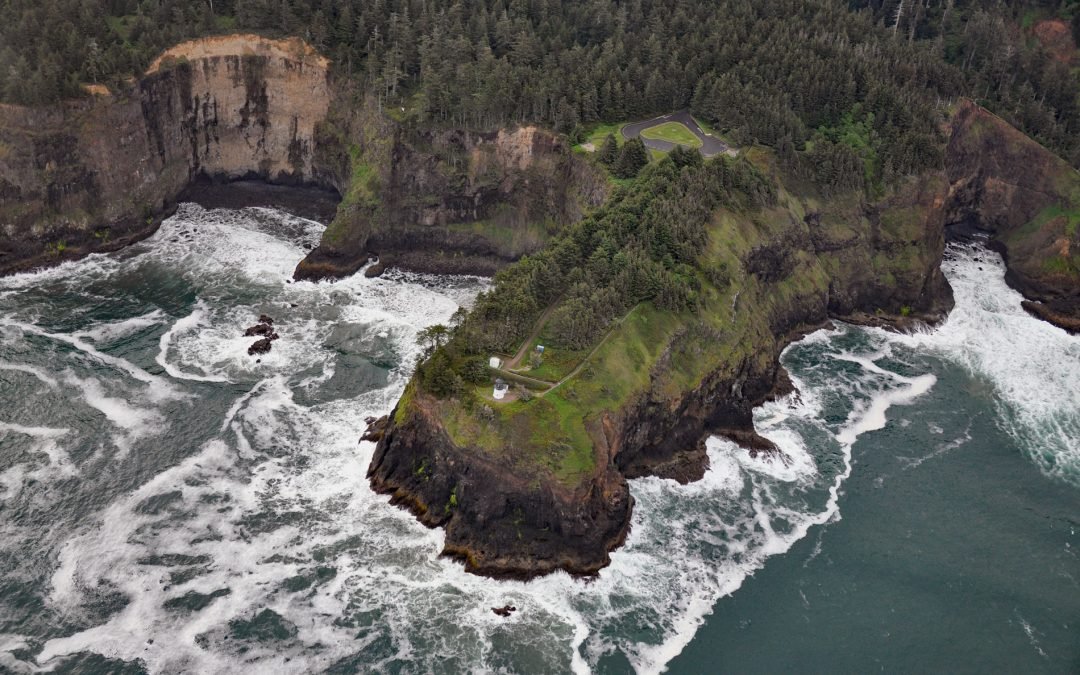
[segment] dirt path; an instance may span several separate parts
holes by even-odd
[[[512,370],[519,367],[522,360],[539,337],[540,333],[557,306],[557,301],[546,309],[536,323],[534,329],[522,344],[520,348],[510,361],[503,364],[504,370]]]
[[[641,137],[641,132],[652,127],[668,122],[677,122],[686,126],[703,144],[700,150],[704,157],[711,158],[717,155],[731,151],[730,147],[716,137],[706,134],[688,111],[683,110],[649,120],[625,125],[620,130],[625,139],[640,137],[647,148],[666,152],[675,148],[676,144],[668,141]]]
[[[615,332],[618,327],[639,308],[638,304],[614,323],[602,340],[581,360],[573,370],[557,382],[553,383],[547,381],[529,377],[516,372],[512,372],[507,366],[494,370],[511,381],[524,381],[544,388],[544,390],[537,393],[537,397],[542,397],[561,386],[567,381],[578,375],[588,362]],[[525,344],[514,359],[520,358],[528,346],[536,339],[534,335]],[[553,308],[549,308],[543,317],[546,322],[546,316]],[[533,332],[538,333],[539,329]]]
[[[629,312],[616,321],[604,337],[578,364],[574,369],[563,378],[539,395],[545,395],[556,389],[570,379],[576,376],[584,367],[594,355],[607,341],[615,332],[618,327],[638,309],[640,304],[635,306]]]

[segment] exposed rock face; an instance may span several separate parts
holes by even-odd
[[[247,176],[288,183],[308,183],[320,181],[315,164],[315,126],[325,118],[331,101],[327,62],[299,40],[276,41],[250,35],[199,40],[177,46],[160,57],[125,96],[93,98],[42,109],[0,105],[0,274],[95,250],[111,249],[150,233],[186,185],[198,174],[231,180]]]
[[[856,200],[798,218],[802,206],[793,203],[738,223],[748,241],[759,242],[743,255],[743,293],[734,311],[750,313],[745,330],[753,344],[727,361],[710,364],[711,371],[687,391],[672,374],[672,360],[691,357],[702,342],[716,339],[691,323],[676,333],[650,374],[650,385],[620,408],[584,423],[595,452],[594,470],[572,487],[517,460],[521,450],[508,446],[498,453],[454,444],[439,415],[439,403],[412,385],[388,420],[380,423],[380,436],[368,474],[373,487],[409,509],[427,526],[446,526],[445,554],[465,560],[467,570],[491,576],[533,577],[561,569],[573,574],[590,575],[609,563],[609,552],[625,540],[633,503],[626,479],[654,474],[684,482],[700,479],[708,465],[703,439],[710,433],[724,434],[753,451],[771,451],[772,443],[754,433],[751,410],[770,396],[787,393],[792,387],[777,359],[790,340],[836,316],[863,321],[940,320],[952,306],[951,291],[938,266],[944,245],[944,206],[948,185],[941,174],[911,180],[882,202],[866,207]]]
[[[463,560],[468,571],[489,576],[525,579],[562,569],[576,575],[591,575],[611,562],[607,553],[622,544],[629,530],[632,500],[623,477],[613,470],[599,471],[573,489],[529,475],[516,473],[481,452],[454,446],[432,413],[432,400],[421,395],[408,413],[394,414],[376,449],[368,474],[375,491],[392,495],[391,502],[410,509],[425,526],[445,526],[444,554]],[[600,465],[610,467],[609,459]]]
[[[608,188],[605,178],[588,163],[573,155],[562,136],[532,126],[488,132],[406,130],[357,112],[343,124],[346,137],[360,139],[348,163],[353,178],[341,190],[346,196],[334,224],[326,232],[322,244],[297,267],[295,278],[314,279],[352,274],[373,255],[378,255],[381,265],[428,272],[492,275],[500,267],[544,246],[551,229],[575,221],[605,198]]]
[[[1008,268],[1006,280],[1029,299],[1043,304],[1032,303],[1034,315],[1066,328],[1077,325],[1080,315],[1080,176],[1069,164],[999,118],[971,102],[964,102],[955,116],[946,155],[946,166],[951,186],[947,207],[948,222],[961,231],[982,231],[990,235],[992,243],[1005,256]]]

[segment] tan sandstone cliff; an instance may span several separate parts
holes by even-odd
[[[326,117],[331,101],[327,61],[297,39],[277,41],[251,35],[237,35],[183,43],[163,54],[128,92],[40,108],[0,105],[0,274],[91,251],[114,248],[151,232],[178,194],[199,174],[229,179],[252,176],[284,183],[315,183],[314,157],[316,125]]]

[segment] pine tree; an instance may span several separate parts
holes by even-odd
[[[640,138],[634,138],[627,141],[620,150],[618,158],[613,168],[613,173],[619,178],[634,178],[649,161],[649,153]]]
[[[619,150],[616,138],[611,132],[605,138],[597,154],[597,159],[602,163],[608,166],[612,166],[618,158],[619,154]]]

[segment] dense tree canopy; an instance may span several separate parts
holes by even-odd
[[[334,60],[338,70],[385,98],[407,104],[421,123],[479,127],[534,120],[567,131],[602,120],[619,121],[687,107],[737,140],[824,154],[839,185],[876,181],[936,164],[940,148],[936,110],[962,93],[976,96],[1062,154],[1077,160],[1077,84],[1067,65],[1050,57],[1018,28],[1029,8],[1069,16],[1070,4],[1030,0],[990,3],[969,0],[725,0],[286,0],[4,0],[0,5],[0,99],[35,104],[80,94],[82,83],[102,83],[117,89],[164,48],[187,37],[235,29],[303,36]]]
[[[555,306],[548,322],[556,347],[578,351],[595,343],[617,319],[638,303],[649,301],[661,308],[676,311],[698,309],[704,273],[711,283],[728,284],[721,270],[704,269],[701,254],[707,242],[707,227],[714,210],[722,205],[735,210],[753,210],[776,203],[775,184],[745,159],[721,158],[705,163],[697,151],[679,151],[645,168],[633,182],[618,189],[608,202],[580,222],[559,233],[546,249],[498,272],[492,290],[479,296],[471,312],[453,329],[451,338],[418,367],[418,376],[425,389],[442,396],[459,392],[476,371],[476,363],[491,352],[513,353],[547,307]]]

